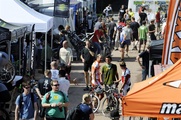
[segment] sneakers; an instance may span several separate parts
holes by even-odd
[[[127,54],[124,56],[129,57],[129,55]]]
[[[89,87],[87,85],[87,87],[82,90],[86,91],[89,91]]]
[[[120,60],[117,61],[120,62],[124,61],[124,59],[120,59]]]

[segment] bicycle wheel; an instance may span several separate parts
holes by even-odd
[[[106,97],[103,101],[102,106],[102,114],[107,117],[110,117],[110,112],[115,109],[118,109],[118,102],[116,98],[112,96],[107,98]]]
[[[7,111],[3,109],[1,109],[0,112],[0,120],[10,120],[10,119],[9,115]]]
[[[7,83],[11,82],[14,78],[15,76],[15,69],[12,63],[10,63],[12,62],[8,60],[6,63],[7,64],[3,64],[0,70],[0,80]]]
[[[98,108],[99,110],[100,105],[100,101],[98,97],[96,95],[92,94],[91,96],[91,100],[93,111],[93,113],[97,112]]]

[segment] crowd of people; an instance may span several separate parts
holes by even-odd
[[[114,19],[109,13],[113,10],[110,3],[103,11],[103,16],[100,16],[95,24],[90,26],[94,26],[93,32],[94,32],[92,40],[86,40],[84,49],[82,49],[80,57],[83,63],[84,67],[83,69],[84,73],[85,86],[84,91],[89,91],[92,87],[96,88],[97,87],[105,88],[105,90],[109,90],[109,86],[121,84],[120,90],[123,94],[125,96],[130,89],[131,85],[131,73],[126,64],[125,56],[129,58],[129,47],[132,43],[132,50],[138,50],[137,60],[139,64],[142,69],[142,80],[145,80],[148,75],[149,71],[149,50],[150,46],[147,44],[149,35],[151,41],[156,40],[156,35],[154,34],[160,32],[160,10],[159,7],[156,16],[156,27],[155,24],[155,20],[148,21],[147,16],[145,12],[145,8],[141,7],[139,13],[140,18],[138,22],[134,19],[134,13],[131,8],[125,9],[124,5],[121,6],[118,16],[118,20],[116,23]],[[32,85],[31,82],[31,77],[23,81],[22,84],[23,93],[16,97],[15,120],[23,119],[21,120],[36,120],[38,113],[42,119],[51,120],[65,120],[68,111],[69,101],[69,92],[68,92],[71,82],[78,82],[70,76],[71,70],[71,64],[73,56],[73,52],[70,46],[71,42],[66,39],[65,32],[70,30],[70,26],[62,27],[64,26],[59,26],[59,52],[57,60],[51,61],[52,56],[52,51],[51,47],[47,44],[47,63],[45,68],[45,43],[40,41],[41,37],[37,35],[38,46],[37,63],[43,62],[42,70],[44,73],[44,77],[38,81],[36,85],[34,85],[34,90],[37,92],[31,92]],[[112,49],[116,51],[120,49],[120,57],[119,64],[123,74],[119,75],[118,72],[117,65],[113,64],[111,56],[105,56],[105,64],[101,67],[103,44],[104,39],[110,41],[110,45]],[[90,104],[91,100],[89,94],[84,94],[82,97],[82,102],[80,106],[81,110],[86,114],[86,120],[94,120],[94,113],[92,112],[92,108]],[[100,93],[102,94],[97,94],[100,100],[104,97],[104,93]],[[142,64],[140,59],[140,58],[142,58]],[[91,31],[91,28],[88,30]]]

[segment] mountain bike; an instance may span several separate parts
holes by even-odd
[[[97,87],[92,87],[92,85],[89,93],[91,97],[91,101],[93,110],[93,113],[97,112],[100,106],[100,102],[101,103],[99,98],[96,94],[96,92],[104,92],[103,91],[103,89],[99,89],[98,91]],[[97,91],[96,90],[97,88]]]
[[[118,98],[117,99],[114,93],[118,93],[116,92],[118,91],[115,84],[111,85],[113,86],[107,86],[109,89],[106,91],[105,92],[107,95],[107,97],[103,99],[102,108],[102,114],[107,117],[110,117],[110,112],[113,110],[119,109],[119,105]]]

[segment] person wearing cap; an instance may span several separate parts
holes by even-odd
[[[122,85],[121,89],[123,93],[123,96],[125,96],[130,89],[131,84],[131,80],[130,79],[131,75],[130,71],[126,66],[126,64],[123,60],[120,64],[120,65],[122,72],[121,78],[117,81],[114,82],[117,83],[121,81]]]
[[[156,20],[152,19],[149,26],[148,27],[148,31],[150,35],[150,39],[152,40],[156,40],[155,31],[156,31],[155,28],[156,28],[154,23],[155,21]]]
[[[142,80],[146,80],[147,75],[148,77],[149,69],[149,54],[150,56],[149,50],[150,46],[147,46],[147,49],[141,53],[137,56],[137,61],[142,69]],[[141,59],[142,57],[142,64],[141,62],[140,58]]]

